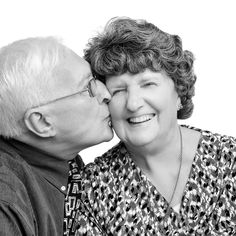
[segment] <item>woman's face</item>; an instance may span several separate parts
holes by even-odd
[[[112,97],[109,105],[109,109],[111,114],[113,127],[118,137],[127,144],[134,146],[141,146],[165,139],[176,126],[177,122],[177,108],[180,101],[173,82],[172,79],[162,72],[154,72],[148,69],[143,72],[135,75],[127,73],[121,75],[108,77],[106,83],[108,89]]]

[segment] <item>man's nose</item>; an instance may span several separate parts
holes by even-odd
[[[107,88],[106,87],[101,81],[98,80],[96,81],[97,85],[97,92],[96,96],[98,100],[98,101],[100,104],[104,102],[105,103],[109,103],[110,99],[111,101],[111,96]]]

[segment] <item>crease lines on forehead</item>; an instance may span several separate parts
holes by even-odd
[[[84,76],[83,77],[79,82],[77,86],[77,88],[79,88],[83,87],[87,85],[91,77],[93,77],[91,72],[88,73]]]

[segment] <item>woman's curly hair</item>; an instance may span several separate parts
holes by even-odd
[[[192,97],[194,96],[194,86],[196,79],[193,69],[193,64],[194,58],[191,52],[182,49],[182,42],[179,36],[175,35],[171,35],[162,31],[154,25],[144,20],[135,20],[124,17],[117,17],[111,19],[106,26],[103,32],[90,40],[85,51],[85,58],[91,65],[92,71],[97,78],[103,81],[108,76],[120,75],[127,72],[134,74],[142,72],[147,68],[155,72],[159,71],[163,71],[173,80],[177,92],[181,100],[183,108],[178,111],[177,118],[180,119],[185,119],[191,116],[193,109]]]

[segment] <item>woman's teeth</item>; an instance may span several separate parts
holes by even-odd
[[[137,117],[128,118],[128,122],[131,123],[136,124],[145,122],[150,120],[156,115],[154,114],[147,114],[149,115],[144,115]]]

